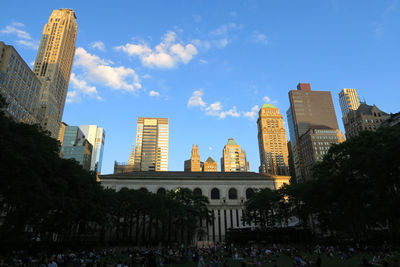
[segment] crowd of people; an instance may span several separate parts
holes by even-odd
[[[398,261],[399,254],[396,248],[386,245],[375,247],[361,246],[357,244],[350,246],[303,245],[301,246],[273,244],[269,246],[252,245],[241,247],[233,245],[218,245],[210,247],[202,247],[198,248],[192,247],[186,248],[183,244],[179,246],[170,246],[159,248],[108,248],[74,251],[68,249],[61,252],[51,251],[32,254],[22,251],[15,251],[8,257],[0,257],[0,266],[32,266],[47,267],[70,266],[85,266],[124,267],[137,266],[150,267],[179,265],[184,266],[212,267],[243,266],[293,266],[297,267],[308,266],[324,266],[323,261],[332,258],[342,261],[359,258],[358,266],[387,266],[400,267]],[[282,256],[288,259],[288,265],[279,265],[279,260]]]

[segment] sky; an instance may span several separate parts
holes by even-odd
[[[72,8],[77,16],[78,30],[74,63],[63,117],[63,121],[70,125],[95,124],[105,129],[106,135],[102,170],[102,174],[113,173],[114,161],[127,162],[136,136],[137,117],[165,117],[169,119],[169,170],[183,170],[184,161],[190,157],[192,144],[198,144],[202,162],[210,156],[220,164],[223,147],[231,136],[246,151],[251,171],[258,172],[259,160],[256,119],[262,103],[270,103],[279,108],[287,127],[286,111],[289,107],[288,90],[294,90],[299,82],[310,82],[312,90],[331,91],[340,129],[344,131],[337,93],[343,88],[356,88],[360,98],[388,113],[400,112],[400,0],[287,0],[277,1],[235,0],[99,1],[27,1],[15,0],[1,3],[0,40],[13,45],[28,64],[33,65],[43,29],[53,9]]]

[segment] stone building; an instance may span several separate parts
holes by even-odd
[[[188,188],[207,197],[210,201],[209,208],[213,213],[215,217],[214,222],[208,222],[204,220],[198,222],[197,229],[197,241],[200,239],[204,241],[220,242],[224,241],[228,229],[248,227],[253,226],[242,223],[242,218],[244,207],[244,202],[251,197],[255,190],[264,188],[277,189],[285,183],[289,183],[290,176],[271,176],[251,172],[147,172],[133,172],[129,173],[105,175],[100,176],[102,187],[114,189],[119,192],[122,188],[135,189],[145,189],[151,193],[164,192],[170,190],[176,190],[180,188]]]
[[[32,124],[38,123],[39,119],[37,116],[37,108],[39,101],[41,82],[32,71],[26,62],[22,58],[13,46],[7,45],[3,42],[0,41],[0,95],[2,95],[8,105],[4,112],[16,121]]]
[[[362,103],[357,110],[350,110],[347,115],[343,119],[347,139],[358,135],[360,131],[366,130],[369,131],[374,131],[379,128],[384,121],[390,117],[390,115],[380,110],[377,106],[373,105],[367,105],[366,103]]]
[[[193,172],[201,172],[203,168],[203,162],[200,161],[200,158],[198,146],[197,144],[192,146],[191,157],[190,159],[185,161],[184,164],[184,171]]]
[[[208,157],[206,161],[204,163],[203,168],[203,172],[217,172],[218,170],[217,162],[215,161],[210,157]]]
[[[271,104],[264,104],[259,112],[259,117],[257,121],[258,131],[258,139],[260,158],[260,163],[259,172],[274,175],[282,175],[286,176],[289,175],[289,171],[288,154],[286,132],[284,127],[283,116],[280,114],[279,109]]]

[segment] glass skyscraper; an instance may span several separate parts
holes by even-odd
[[[65,128],[64,135],[62,143],[61,152],[61,156],[66,159],[74,159],[80,163],[85,170],[90,170],[91,163],[92,149],[92,145],[86,140],[85,136],[81,130],[76,126],[66,126]]]
[[[86,138],[92,146],[93,147],[92,152],[91,162],[90,169],[91,171],[95,171],[98,174],[102,173],[101,172],[102,161],[105,139],[105,132],[103,128],[100,128],[96,125],[80,125],[79,127],[81,131],[82,131]]]

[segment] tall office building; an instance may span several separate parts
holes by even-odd
[[[221,171],[224,172],[250,172],[249,163],[247,160],[246,152],[235,142],[233,138],[229,138],[228,141],[223,150],[223,156],[221,159]]]
[[[341,92],[339,94],[339,100],[343,118],[348,114],[350,110],[357,110],[360,105],[359,99],[356,90],[352,88],[343,88]]]
[[[346,137],[349,139],[350,138],[358,135],[360,131],[374,131],[379,128],[384,121],[390,117],[390,115],[382,111],[376,106],[367,105],[366,103],[362,103],[357,110],[351,110],[343,117],[343,121],[346,133]]]
[[[15,49],[15,48],[0,41],[0,93],[4,98],[7,104],[6,113],[17,121],[31,124],[38,122],[36,114],[36,108],[38,103],[41,84],[39,80]]]
[[[105,132],[103,128],[100,128],[96,125],[80,125],[79,127],[86,137],[86,138],[92,146],[93,147],[92,152],[90,171],[94,171],[98,174],[100,174],[101,173],[102,161],[105,139]]]
[[[206,161],[204,163],[203,168],[203,172],[217,172],[218,170],[217,162],[215,161],[210,157],[208,157]]]
[[[65,128],[62,146],[61,149],[61,154],[63,158],[68,159],[74,159],[80,163],[84,169],[89,171],[91,166],[92,146],[86,138],[82,131],[76,126],[66,126]]]
[[[75,43],[77,32],[77,26],[75,12],[71,9],[58,9],[53,11],[47,23],[44,28],[40,44],[34,65],[34,72],[41,82],[40,98],[38,108],[38,118],[40,118],[40,123],[43,128],[51,132],[52,137],[57,137],[63,113],[75,51]]]
[[[304,174],[304,162],[302,158],[303,154],[298,140],[312,127],[318,126],[324,128],[329,128],[333,130],[339,129],[336,116],[331,94],[329,91],[311,91],[311,87],[309,83],[299,83],[296,90],[290,90],[289,93],[290,106],[287,112],[288,125],[289,125],[290,140],[292,147],[295,174],[297,181],[302,181]]]
[[[197,172],[202,172],[203,162],[200,161],[200,158],[198,146],[197,144],[192,146],[191,158],[190,159],[185,161],[184,164],[184,171]]]
[[[147,118],[139,117],[137,123],[136,147],[135,160],[134,162],[136,171],[168,171],[168,152],[169,130],[168,118]]]
[[[280,113],[278,108],[271,104],[264,104],[259,112],[259,117],[257,121],[258,129],[258,138],[260,158],[260,163],[259,172],[274,175],[278,175],[289,176],[289,171],[288,154],[286,133],[283,121],[283,117]]]
[[[299,142],[300,149],[301,153],[301,157],[303,161],[302,169],[303,173],[303,180],[308,180],[312,178],[311,170],[315,163],[322,161],[323,157],[327,153],[329,149],[332,144],[337,144],[345,141],[344,136],[338,129],[332,129],[328,127],[318,126],[312,126],[307,132],[300,137]]]

